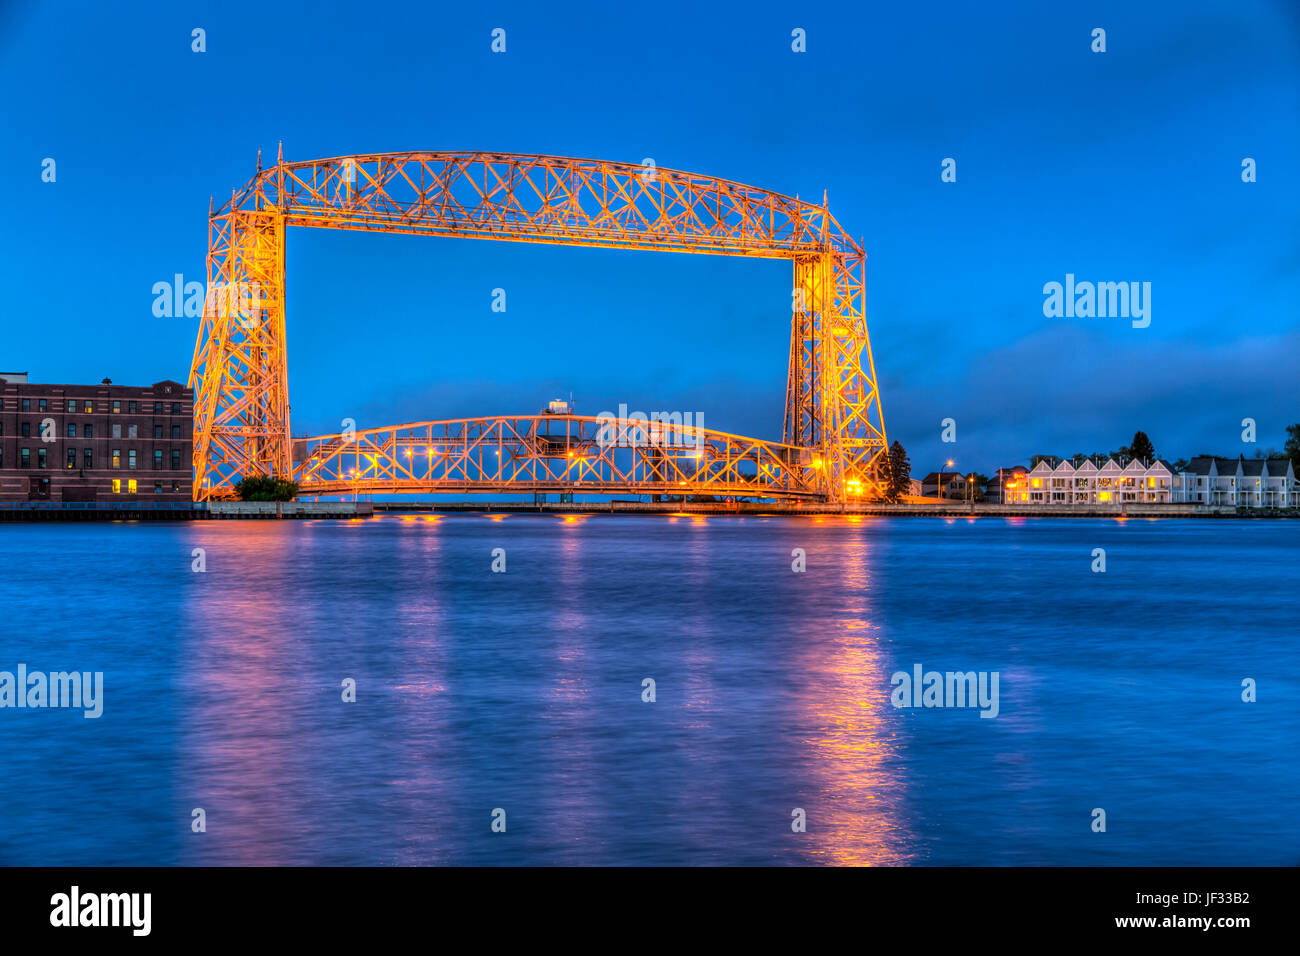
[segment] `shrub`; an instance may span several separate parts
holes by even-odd
[[[243,479],[234,487],[241,501],[286,501],[293,500],[299,492],[299,484],[287,479],[269,476],[255,475]]]

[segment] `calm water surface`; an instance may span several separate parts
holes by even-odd
[[[0,864],[1300,864],[1300,652],[1300,524],[1294,522],[595,517],[383,517],[365,521],[0,525],[0,669],[104,671],[105,708],[98,721],[66,710],[0,710]],[[889,676],[919,663],[926,669],[1000,672],[1000,715],[982,720],[974,709],[894,709]],[[490,573],[492,548],[506,549],[507,573]],[[1258,703],[1240,701],[1244,677],[1258,681]],[[807,573],[791,573],[792,548],[807,551]],[[190,832],[193,808],[207,811],[207,833]],[[506,810],[507,833],[490,832],[492,809]],[[806,810],[807,833],[791,832],[791,809]],[[1106,549],[1107,573],[1091,572],[1093,548]],[[1107,833],[1090,830],[1095,807],[1107,811]],[[357,702],[341,701],[343,679],[357,680]],[[206,573],[191,572],[193,548],[206,550]],[[645,677],[656,681],[656,702],[641,701]]]

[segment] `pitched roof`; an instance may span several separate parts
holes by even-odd
[[[942,472],[942,479],[959,479],[963,477],[959,472]],[[932,472],[925,476],[923,483],[931,483],[940,478],[940,473]]]

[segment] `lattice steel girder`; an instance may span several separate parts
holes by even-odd
[[[191,373],[191,383],[196,385],[194,451],[196,499],[229,495],[241,476],[256,474],[288,475],[291,469],[284,294],[284,220],[276,210],[249,211],[235,210],[211,218],[207,295]]]
[[[803,448],[670,423],[647,424],[642,420],[560,415],[490,417],[414,423],[301,439],[294,442],[295,476],[304,495],[391,490],[430,492],[569,491],[723,495],[770,499],[819,498],[821,491],[804,480]]]
[[[564,157],[478,152],[420,152],[350,156],[276,165],[259,173],[210,218],[209,282],[261,282],[270,295],[251,327],[216,308],[205,311],[190,376],[196,387],[195,473],[197,497],[226,496],[242,474],[288,474],[289,413],[284,335],[283,227],[302,226],[597,247],[784,258],[794,261],[797,294],[805,286],[810,298],[794,309],[784,432],[785,443],[802,447],[802,483],[826,498],[874,497],[883,489],[884,426],[865,320],[864,253],[822,204],[818,205],[730,181],[669,169]]]

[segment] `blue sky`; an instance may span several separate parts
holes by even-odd
[[[1293,3],[807,4],[664,5],[219,3],[0,3],[0,78],[7,93],[0,124],[0,279],[7,290],[0,368],[31,371],[35,380],[140,383],[187,376],[197,320],[153,316],[153,283],[203,278],[208,196],[227,197],[282,140],[289,160],[410,149],[483,149],[654,162],[811,198],[828,191],[833,212],[868,251],[868,313],[889,435],[907,445],[917,474],[948,458],[983,472],[1042,453],[1112,450],[1143,428],[1166,457],[1243,452],[1240,419],[1257,420],[1261,447],[1283,445],[1285,424],[1300,420],[1300,186],[1300,6]],[[617,409],[702,411],[708,427],[778,439],[789,335],[789,267],[779,262],[298,230],[288,237],[288,316],[294,433],[337,431],[347,416],[364,428],[408,420],[537,411],[548,398],[573,395],[580,413]],[[1151,282],[1151,325],[1139,330],[1123,319],[1044,318],[1042,286],[1069,273],[1082,280]],[[940,445],[940,420],[957,420],[957,444]],[[508,313],[490,312],[492,288],[507,289]],[[507,53],[490,52],[492,28],[507,30]],[[943,158],[957,159],[957,183],[940,182]],[[1257,160],[1258,182],[1241,182],[1242,158]],[[1107,52],[1090,51],[1092,28],[1107,30]],[[207,53],[191,52],[192,28],[206,30]],[[793,28],[806,30],[807,53],[790,51]],[[57,160],[57,182],[41,182],[43,158]]]

